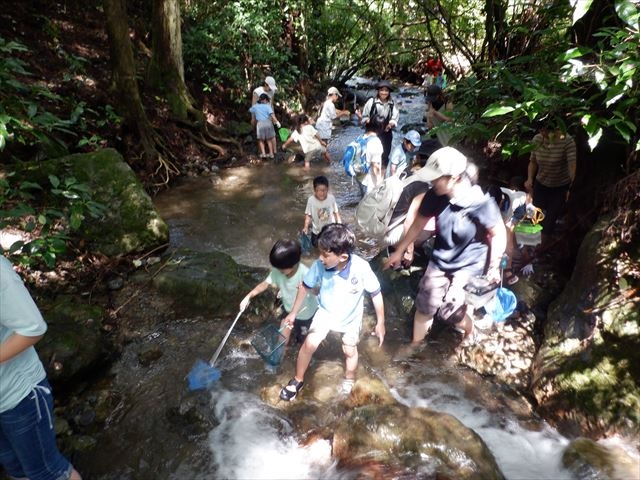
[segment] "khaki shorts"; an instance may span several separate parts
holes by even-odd
[[[323,341],[331,330],[342,334],[342,343],[347,346],[357,346],[359,342],[362,323],[362,319],[358,322],[354,322],[346,327],[347,328],[343,331],[336,330],[336,323],[334,319],[330,318],[326,311],[319,309],[314,316],[309,330],[309,334],[319,335]]]
[[[464,287],[468,282],[470,277],[477,275],[481,275],[483,271],[463,270],[458,270],[454,272],[445,272],[434,266],[430,263],[419,284],[419,290],[415,300],[416,309],[422,314],[428,316],[434,316],[442,306],[443,308],[443,318],[454,312],[465,304],[465,294]]]

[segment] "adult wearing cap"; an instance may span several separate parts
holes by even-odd
[[[467,177],[468,166],[466,157],[453,147],[443,147],[432,154],[424,167],[415,174],[422,180],[431,182],[432,188],[424,197],[419,207],[418,214],[406,233],[386,262],[385,268],[399,266],[409,245],[414,242],[429,220],[435,216],[437,227],[432,255],[427,269],[421,281],[415,301],[416,309],[411,347],[417,347],[426,336],[436,315],[439,320],[461,327],[464,331],[463,343],[473,339],[473,323],[466,311],[464,288],[471,277],[485,275],[491,280],[500,280],[500,261],[506,247],[506,233],[500,212],[495,202]]]
[[[426,96],[426,111],[425,116],[427,123],[427,127],[431,129],[447,122],[451,122],[452,118],[449,114],[453,107],[452,103],[448,101],[444,95],[441,87],[434,84],[427,87]],[[451,135],[446,130],[438,129],[436,133],[438,140],[442,146],[449,146]]]
[[[326,99],[322,106],[315,126],[322,140],[329,141],[331,137],[333,122],[334,119],[345,115],[350,115],[349,110],[340,110],[335,108],[335,102],[342,96],[337,88],[332,86],[328,89]]]
[[[384,120],[384,127],[379,136],[383,146],[382,165],[383,170],[387,168],[388,161],[393,139],[393,129],[398,125],[399,117],[399,109],[395,107],[391,96],[392,86],[388,81],[382,80],[376,85],[377,93],[375,97],[368,99],[363,108],[361,118],[361,122],[366,125],[374,116],[381,116]]]
[[[411,165],[411,158],[420,146],[422,143],[420,135],[416,130],[409,130],[404,136],[402,143],[394,148],[389,158],[389,161],[386,172],[386,177],[389,177],[393,175],[399,175],[407,169],[407,167]]]
[[[258,100],[262,94],[268,94],[270,101],[270,103],[273,107],[273,99],[274,95],[277,90],[275,79],[271,76],[267,76],[264,80],[262,85],[258,87],[253,90],[252,101],[252,105],[257,104]]]

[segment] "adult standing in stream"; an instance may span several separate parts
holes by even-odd
[[[361,122],[365,125],[373,118],[377,116],[384,118],[384,124],[382,130],[378,135],[383,145],[382,164],[382,171],[386,170],[393,139],[393,129],[398,125],[399,117],[399,108],[395,106],[394,102],[391,96],[392,86],[387,80],[382,80],[376,85],[377,91],[376,96],[369,99],[364,104],[361,118]]]

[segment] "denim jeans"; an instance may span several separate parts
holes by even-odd
[[[56,438],[53,426],[53,400],[49,383],[45,377],[14,409],[0,413],[0,463],[9,475],[15,478],[29,478],[29,480],[67,480],[71,473],[71,464],[59,451],[56,444]]]

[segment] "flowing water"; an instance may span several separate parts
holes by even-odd
[[[220,338],[220,324],[187,317],[157,328],[135,345],[130,346],[112,372],[114,388],[122,392],[121,401],[99,440],[99,452],[91,459],[92,479],[166,478],[175,479],[278,479],[355,478],[353,473],[341,471],[332,459],[329,442],[317,441],[306,446],[299,445],[297,434],[284,413],[270,407],[260,400],[260,389],[283,380],[266,370],[261,360],[248,345],[251,329],[240,321],[218,363],[223,377],[209,395],[189,394],[182,379],[195,358],[208,358],[211,353],[211,338]],[[276,238],[297,235],[303,224],[303,214],[313,175],[326,174],[345,222],[353,225],[354,211],[361,194],[344,174],[339,161],[344,146],[363,130],[352,123],[337,127],[330,148],[334,165],[315,164],[310,171],[303,171],[301,164],[278,163],[240,167],[221,171],[219,181],[208,178],[185,179],[182,184],[158,197],[155,204],[170,226],[172,247],[187,247],[197,251],[221,250],[232,255],[238,263],[267,268],[269,251]],[[532,414],[524,401],[470,372],[458,369],[447,355],[435,348],[427,358],[398,364],[390,361],[394,351],[408,339],[407,318],[387,318],[388,334],[382,353],[374,354],[364,347],[360,362],[367,365],[368,372],[386,382],[399,403],[450,413],[484,438],[507,479],[568,479],[572,476],[561,467],[561,453],[569,441]],[[421,91],[407,88],[393,94],[401,106],[401,123],[420,123],[424,107]],[[215,425],[207,432],[195,432],[180,422],[190,402],[203,401]],[[139,350],[161,348],[164,356],[150,367],[141,367],[136,356]],[[342,362],[340,353],[318,350],[316,362]],[[376,251],[365,238],[358,246],[360,253],[369,257]],[[285,380],[293,370],[293,358],[285,359],[282,369]],[[401,133],[396,133],[395,143],[400,141]]]

